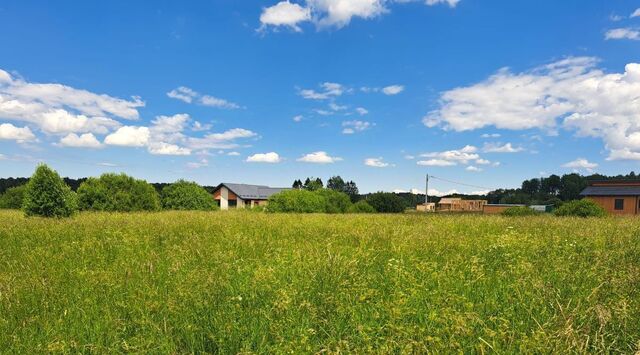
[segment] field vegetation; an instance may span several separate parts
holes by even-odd
[[[558,218],[547,215],[528,217],[405,214],[387,215],[270,214],[241,211],[219,212],[145,212],[127,213],[81,212],[67,219],[27,218],[19,211],[0,211],[0,352],[11,353],[58,352],[219,353],[316,353],[321,352],[404,353],[519,353],[634,353],[640,350],[640,220],[629,218]]]

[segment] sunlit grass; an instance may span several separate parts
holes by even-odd
[[[0,216],[0,352],[13,353],[51,352],[139,352],[154,353],[219,352],[295,353],[336,352],[526,352],[549,353],[584,352],[635,352],[640,350],[640,220],[628,218],[583,219],[540,217],[509,218],[475,215],[288,215],[239,212],[175,212],[127,214],[87,213],[65,220],[24,219],[19,212],[1,211]]]

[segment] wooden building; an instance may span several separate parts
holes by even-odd
[[[609,181],[594,181],[590,182],[589,186],[582,191],[580,195],[594,201],[601,206],[608,212],[612,214],[623,215],[636,215],[640,213],[640,180],[613,180]]]
[[[460,198],[442,198],[438,203],[437,211],[442,212],[483,212],[483,206],[487,204],[487,200],[464,200]]]
[[[260,206],[266,205],[269,197],[274,194],[289,189],[287,188],[276,188],[260,185],[237,184],[231,183],[222,183],[213,190],[214,198],[222,210],[226,210],[230,208],[240,208]]]
[[[500,214],[506,210],[506,209],[514,207],[526,207],[526,205],[520,204],[487,204],[483,206],[483,213],[486,214]]]
[[[436,204],[432,202],[430,202],[426,204],[425,203],[421,204],[418,204],[416,207],[416,211],[421,212],[435,212],[436,210]]]

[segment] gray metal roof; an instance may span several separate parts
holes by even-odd
[[[640,186],[589,186],[582,191],[579,195],[586,196],[640,196]]]
[[[232,183],[222,183],[215,189],[217,190],[224,185],[236,195],[242,199],[268,199],[272,195],[280,192],[284,190],[288,190],[290,188],[277,188],[261,185],[238,184]]]

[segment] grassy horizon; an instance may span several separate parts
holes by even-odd
[[[576,219],[541,216],[515,218],[475,215],[296,215],[243,212],[82,213],[70,219],[25,219],[19,211],[0,211],[0,353],[62,352],[242,353],[391,352],[525,352],[529,353],[610,352],[634,353],[640,350],[640,220],[631,218]]]

